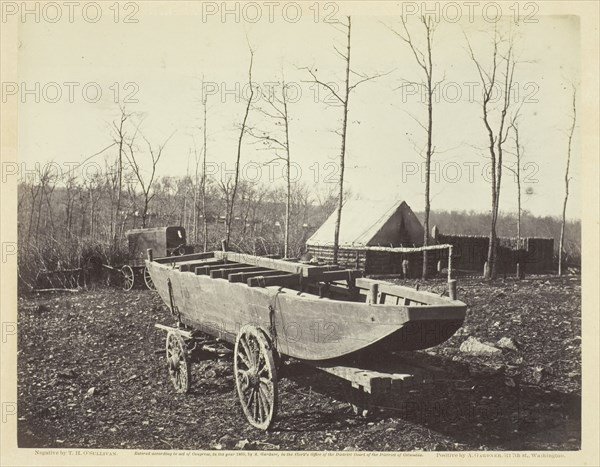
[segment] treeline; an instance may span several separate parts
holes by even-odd
[[[123,191],[119,213],[115,212],[116,198],[110,169],[104,174],[83,180],[44,173],[32,180],[22,180],[18,187],[19,273],[22,280],[32,284],[38,271],[87,267],[92,263],[119,266],[127,262],[126,230],[142,227],[141,206],[144,201],[138,191],[132,188]],[[153,186],[150,206],[145,219],[146,227],[181,225],[186,229],[189,244],[194,245],[196,251],[218,249],[225,234],[225,202],[218,182],[208,179],[206,186],[206,203],[202,206],[197,195],[199,187],[193,176],[173,177],[157,178]],[[283,233],[287,194],[284,186],[251,184],[241,181],[235,210],[230,248],[254,254],[282,254],[284,246]],[[310,186],[296,182],[292,187],[290,218],[290,256],[299,256],[304,252],[305,242],[333,211],[336,205],[336,194],[333,185]],[[430,226],[436,225],[442,233],[478,235],[489,235],[489,214],[470,211],[431,211]],[[540,218],[526,211],[521,216],[521,236],[553,237],[556,251],[560,234],[560,219],[548,216]],[[565,255],[570,264],[580,262],[581,241],[581,226],[579,221],[572,221],[566,227]],[[499,236],[516,236],[516,214],[506,213],[499,217],[498,232]],[[204,215],[207,220],[207,239],[204,239]],[[423,213],[416,213],[419,219],[423,220]]]
[[[126,231],[137,228],[179,225],[186,229],[188,243],[195,246],[196,251],[220,249],[225,233],[225,217],[226,205],[219,182],[207,179],[205,204],[198,198],[199,184],[191,176],[179,177],[165,176],[154,181],[149,207],[143,220],[141,214],[145,201],[143,195],[132,187],[124,190],[119,202],[120,210],[115,212],[117,200],[112,177],[105,175],[82,179],[56,177],[43,173],[33,181],[22,180],[18,186],[19,275],[27,283],[33,283],[37,271],[87,267],[91,263],[118,266],[127,262]],[[282,186],[252,184],[241,181],[238,190],[230,243],[232,249],[259,255],[283,253],[283,233],[287,194]],[[335,208],[335,196],[331,186],[312,186],[296,183],[292,185],[290,211],[290,256],[299,256],[303,251],[305,241]],[[207,221],[207,238],[204,242],[204,217]]]

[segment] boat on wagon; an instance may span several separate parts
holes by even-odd
[[[156,325],[167,332],[166,354],[171,378],[178,392],[188,392],[191,378],[190,364],[196,355],[216,350],[215,344],[233,347],[235,381],[244,413],[252,425],[265,429],[272,423],[277,404],[277,367],[282,358],[289,357],[303,361],[348,379],[348,370],[336,373],[335,368],[348,368],[344,362],[356,361],[357,356],[426,349],[443,343],[460,328],[465,318],[467,304],[450,297],[363,277],[360,270],[224,251],[155,258],[149,249],[145,266],[158,293],[176,319],[177,326]]]

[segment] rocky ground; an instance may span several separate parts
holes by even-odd
[[[277,420],[269,432],[256,431],[245,422],[234,389],[230,359],[211,360],[193,366],[194,385],[188,395],[175,394],[168,379],[164,358],[154,352],[164,346],[164,332],[153,330],[154,322],[171,323],[169,314],[155,293],[143,290],[127,292],[109,289],[19,297],[18,406],[18,439],[20,447],[187,449],[331,450],[571,450],[580,448],[581,340],[581,290],[579,277],[538,277],[522,281],[502,280],[492,284],[472,279],[459,280],[458,296],[470,306],[463,329],[444,344],[411,357],[445,370],[446,380],[401,394],[375,400],[378,409],[365,418],[355,416],[348,403],[349,390],[343,381],[292,361],[283,366],[280,384],[280,405]],[[420,286],[442,293],[446,283],[432,281]]]

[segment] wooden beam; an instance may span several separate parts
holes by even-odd
[[[197,265],[194,267],[194,271],[196,275],[208,275],[210,270],[209,268],[212,267],[222,266],[226,264],[224,261],[220,260],[216,260],[210,264],[202,265],[204,264]]]
[[[227,279],[230,274],[241,272],[249,272],[261,270],[261,267],[242,265],[235,265],[235,267],[224,267],[212,270],[210,273],[211,278],[220,278]]]
[[[214,257],[214,252],[208,252],[204,253],[197,253],[178,256],[172,256],[157,258],[154,259],[154,262],[161,263],[180,263],[186,261],[203,259],[212,258]]]
[[[257,271],[251,272],[244,272],[229,274],[228,279],[231,282],[238,282],[247,283],[247,280],[253,277],[262,276],[266,277],[275,276],[279,276],[284,275],[287,273],[278,270],[266,269],[258,269]]]
[[[247,267],[226,271],[223,277],[228,279],[229,282],[241,282],[246,283],[247,279],[253,275],[260,275],[265,274],[271,271],[257,266],[245,266]],[[244,275],[246,277],[244,280]]]
[[[270,269],[277,269],[285,272],[299,274],[303,274],[303,265],[270,258],[249,255],[230,252],[215,252],[215,256],[220,259],[228,260],[262,267]]]
[[[269,258],[238,253],[230,252],[215,252],[215,258],[262,267],[270,269],[275,269],[294,274],[298,274],[310,278],[320,272],[329,271],[339,269],[337,266],[313,266],[304,264]]]
[[[378,284],[379,292],[384,294],[411,300],[411,302],[430,305],[449,305],[448,298],[442,297],[436,294],[424,291],[418,291],[412,288],[392,284],[384,282],[380,282],[372,279],[362,278],[358,278],[356,281],[356,286],[360,288],[369,291],[371,290],[371,285]],[[362,291],[360,292],[364,294],[366,292]]]
[[[341,365],[335,366],[325,366],[313,365],[321,370],[348,381],[355,385],[363,388],[367,393],[375,394],[390,391],[393,380],[402,381],[409,381],[413,379],[414,375],[410,373],[391,373],[387,372]]]
[[[362,278],[362,271],[347,269],[343,270],[339,270],[327,271],[315,273],[309,277],[309,281],[314,281],[327,282],[340,281],[345,280],[349,282],[353,282],[357,278]]]
[[[248,279],[247,283],[249,287],[256,287],[279,286],[291,286],[300,285],[302,276],[299,274],[283,274],[285,275],[269,276],[259,276]]]
[[[167,331],[175,331],[179,333],[181,335],[186,338],[192,338],[193,336],[192,332],[190,331],[172,327],[168,326],[159,323],[155,323],[155,328]]]
[[[221,260],[209,259],[211,260],[196,261],[192,261],[181,263],[176,263],[174,268],[178,268],[182,272],[194,272],[197,266],[206,266],[219,264],[223,264],[225,263]]]
[[[210,275],[212,271],[219,269],[223,269],[244,266],[236,263],[230,263],[222,262],[219,264],[196,267],[196,275]]]

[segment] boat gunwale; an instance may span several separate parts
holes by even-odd
[[[277,285],[262,287],[257,287],[254,289],[275,291],[278,293],[284,293],[291,297],[309,301],[320,301],[327,300],[328,302],[349,303],[357,304],[376,309],[392,308],[397,309],[404,309],[408,311],[417,311],[421,309],[441,308],[448,309],[466,309],[467,305],[460,300],[456,300],[426,291],[417,290],[413,288],[400,285],[385,281],[367,278],[361,278],[356,281],[365,281],[382,286],[398,289],[398,293],[391,293],[383,292],[387,295],[400,298],[407,298],[401,293],[404,291],[413,295],[418,294],[419,297],[423,297],[423,303],[415,304],[392,304],[359,302],[351,300],[343,300],[332,298],[325,298],[309,292],[301,291]],[[146,258],[146,263],[152,262],[153,266],[183,274],[195,274],[190,271],[181,271],[176,268],[178,262],[174,261],[170,263],[164,262],[150,261]],[[212,280],[220,280],[230,284],[244,287],[248,287],[247,284],[240,282],[230,282],[225,278],[213,278],[205,276]],[[368,292],[369,288],[356,285],[356,288],[363,292]],[[343,281],[333,281],[332,284],[344,287]],[[427,299],[435,300],[435,303],[428,303]],[[202,259],[197,261],[202,264]],[[211,258],[204,258],[208,261]],[[238,263],[244,265],[247,263]],[[284,273],[287,271],[279,271]]]

